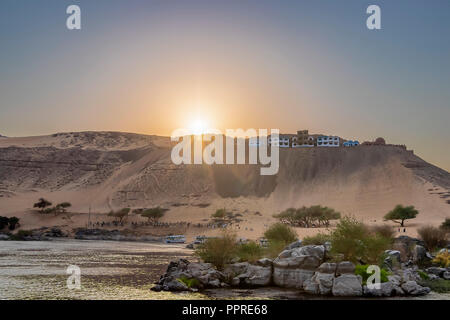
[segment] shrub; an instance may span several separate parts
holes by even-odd
[[[432,262],[437,264],[444,268],[446,268],[450,267],[450,254],[449,250],[446,250],[442,252],[436,255],[436,256],[432,261]]]
[[[32,231],[30,230],[20,230],[15,234],[11,235],[11,240],[17,240],[22,241],[20,240],[25,240],[26,237],[31,236],[32,236]]]
[[[290,208],[284,211],[279,214],[274,216],[279,219],[287,221],[290,225],[309,228],[315,223],[320,227],[321,225],[328,226],[330,220],[335,220],[341,217],[340,213],[331,208],[323,207],[319,205],[308,207],[303,207],[298,209]]]
[[[385,215],[384,218],[386,220],[390,220],[394,222],[399,223],[403,228],[404,224],[404,221],[408,219],[412,219],[416,217],[419,212],[412,206],[403,207],[402,205],[397,205],[394,209]],[[401,221],[396,221],[399,220]]]
[[[141,216],[150,219],[148,220],[152,220],[156,221],[164,216],[164,213],[169,210],[167,209],[165,209],[158,206],[158,207],[148,209],[144,210],[140,213]]]
[[[381,235],[382,236],[389,239],[394,239],[395,235],[395,231],[391,226],[387,225],[380,225],[376,226],[373,226],[371,229],[372,233]]]
[[[253,241],[246,242],[248,243],[238,245],[236,254],[238,258],[242,261],[254,262],[262,258],[264,254],[264,250],[260,245]]]
[[[8,219],[9,226],[9,230],[15,230],[15,229],[18,224],[20,219],[16,217],[12,217]]]
[[[57,204],[55,208],[58,213],[62,213],[66,212],[66,209],[72,206],[71,203],[67,202],[62,202],[64,203]]]
[[[278,256],[283,250],[286,246],[286,243],[277,241],[270,241],[268,244],[267,248],[265,248],[265,256],[266,256],[273,259],[274,258],[278,257]]]
[[[378,263],[385,250],[389,248],[391,241],[391,239],[386,238],[379,234],[371,234],[368,229],[362,222],[350,217],[344,217],[339,222],[331,235],[331,254],[335,256],[342,256],[343,259],[356,263],[369,263],[371,264]]]
[[[431,226],[425,226],[420,228],[416,231],[418,232],[420,238],[424,241],[426,246],[429,251],[433,251],[437,248],[444,247],[446,244],[446,232],[442,229]]]
[[[215,213],[213,215],[212,213],[212,218],[220,219],[224,219],[227,215],[227,212],[225,208],[221,208],[223,209],[217,209]]]
[[[421,279],[424,280],[429,280],[429,277],[427,273],[423,271],[419,270],[418,269],[418,273]]]
[[[303,238],[302,243],[304,245],[322,245],[326,242],[331,241],[331,235],[322,233],[319,233],[313,236],[308,236]]]
[[[238,245],[236,241],[236,235],[231,233],[226,232],[220,237],[207,239],[206,241],[195,250],[195,255],[201,258],[204,262],[211,263],[218,269],[222,270],[226,264],[230,263],[236,255]]]
[[[365,285],[367,284],[367,281],[370,276],[374,274],[372,273],[368,273],[367,270],[369,266],[370,265],[356,265],[355,270],[355,275],[360,275],[362,278],[362,284]],[[388,282],[388,275],[390,274],[386,269],[380,268],[380,279],[381,283]]]
[[[7,217],[0,216],[0,230],[6,227],[9,223],[9,218]]]
[[[446,231],[446,232],[450,232],[450,218],[446,218],[444,222],[441,224],[440,228]]]
[[[181,276],[181,277],[177,279],[180,282],[184,284],[189,288],[198,288],[200,285],[200,283],[198,279],[194,278],[189,278],[185,276]]]
[[[284,244],[284,246],[285,246],[297,240],[297,235],[295,231],[290,227],[282,223],[276,223],[272,225],[264,232],[264,237],[268,240],[269,244],[272,242]]]

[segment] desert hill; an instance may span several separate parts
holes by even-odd
[[[55,202],[68,200],[73,204],[72,212],[85,213],[90,209],[99,213],[124,207],[134,208],[160,206],[170,209],[162,220],[167,221],[188,221],[198,223],[206,221],[217,208],[225,208],[243,214],[243,224],[246,235],[251,237],[273,220],[272,215],[288,207],[318,204],[330,206],[346,214],[351,214],[369,222],[380,223],[383,215],[397,204],[415,205],[421,212],[414,224],[427,223],[437,224],[450,215],[450,173],[431,165],[405,149],[393,146],[361,146],[353,148],[314,148],[280,149],[280,172],[274,176],[260,176],[258,166],[252,165],[184,165],[176,166],[170,162],[170,140],[165,137],[113,132],[82,132],[78,133],[60,133],[47,136],[0,139],[0,211],[5,215],[20,215],[24,222],[39,226],[39,220],[35,215],[25,214],[41,195]],[[85,219],[80,218],[72,223],[83,224]]]

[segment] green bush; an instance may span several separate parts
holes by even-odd
[[[276,223],[272,225],[265,231],[264,236],[267,239],[270,245],[271,242],[283,244],[285,246],[297,240],[297,234],[292,228],[285,224],[281,223]]]
[[[118,211],[112,211],[108,213],[108,217],[109,216],[116,218],[117,218],[120,223],[127,217],[130,211],[130,208],[124,208]]]
[[[264,249],[260,245],[253,241],[249,241],[248,243],[243,244],[239,244],[237,248],[236,254],[240,261],[254,262],[262,258],[264,254]]]
[[[15,230],[17,225],[19,224],[19,221],[20,219],[14,216],[14,217],[9,218],[8,221],[9,226],[9,230]]]
[[[322,245],[326,242],[331,241],[331,235],[322,233],[318,233],[318,234],[312,236],[308,236],[303,238],[302,243],[304,245]]]
[[[212,213],[212,218],[220,219],[224,219],[227,215],[227,212],[225,208],[221,208],[223,209],[217,209],[215,213],[213,215]]]
[[[424,280],[429,280],[429,277],[427,273],[423,271],[419,270],[418,273],[421,279]]]
[[[325,207],[318,205],[314,205],[316,206],[297,208],[299,209],[291,208],[284,211],[279,214],[274,216],[275,217],[281,220],[285,220],[286,221],[293,226],[310,228],[313,224],[317,224],[318,227],[322,226],[329,226],[329,221],[338,219],[342,216],[340,213],[331,208]]]
[[[374,234],[369,231],[368,227],[361,222],[351,217],[344,217],[339,222],[331,235],[331,254],[335,256],[342,256],[343,259],[354,263],[371,264],[378,264],[383,255],[384,251],[390,248],[391,240],[379,234]]]
[[[7,225],[8,227],[9,222],[9,218],[7,217],[0,216],[0,230],[6,227]]]
[[[432,226],[426,226],[419,228],[417,231],[419,235],[419,236],[425,243],[425,245],[429,251],[432,251],[438,248],[441,248],[446,246],[446,233],[443,229],[434,227]]]
[[[367,268],[368,270],[369,265],[356,265],[355,269],[355,273],[356,275],[360,275],[362,278],[363,279],[362,284],[365,285],[367,284],[367,279],[374,273],[367,273]],[[388,275],[390,274],[386,269],[380,268],[380,279],[381,283],[388,282]]]
[[[189,278],[185,276],[183,276],[177,279],[177,280],[182,283],[184,284],[189,288],[198,288],[200,285],[200,283],[198,279],[194,278]]]
[[[276,258],[283,250],[286,246],[286,243],[277,241],[270,241],[268,244],[267,248],[265,248],[265,256],[272,259]]]
[[[140,214],[141,216],[149,219],[150,220],[156,221],[164,216],[165,212],[169,210],[167,209],[165,209],[158,206],[158,207],[147,209],[143,210]]]
[[[236,239],[236,235],[231,233],[226,232],[220,237],[207,239],[206,241],[195,250],[195,255],[201,258],[204,262],[211,263],[218,269],[222,270],[226,264],[230,263],[232,259],[236,257],[238,246]]]

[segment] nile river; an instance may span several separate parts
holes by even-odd
[[[202,293],[184,293],[154,292],[150,290],[153,284],[165,271],[169,262],[181,258],[191,258],[192,251],[185,249],[183,245],[172,245],[151,243],[73,240],[68,239],[49,241],[0,241],[0,299],[185,299],[266,299],[314,299],[321,298],[302,294],[296,290],[292,290],[270,287],[249,290],[243,289],[225,289],[207,290]],[[68,289],[67,280],[69,276],[66,272],[69,265],[79,266],[81,273],[80,279],[81,285],[80,289]],[[450,294],[442,294],[432,293],[418,299],[450,299]]]

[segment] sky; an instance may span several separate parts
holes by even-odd
[[[8,136],[23,136],[87,130],[120,131],[164,135],[170,135],[172,131],[203,120],[207,126],[220,129],[277,128],[284,133],[294,133],[302,128],[314,133],[331,134],[361,141],[384,137],[388,143],[405,144],[425,160],[450,171],[450,58],[450,0],[369,1],[357,0],[336,1],[238,0],[216,1],[174,0],[148,1],[140,0],[1,0],[0,8],[0,134]],[[66,26],[66,9],[71,3],[81,7],[81,30],[68,30]],[[367,6],[375,4],[381,7],[381,30],[369,30],[366,26]]]

